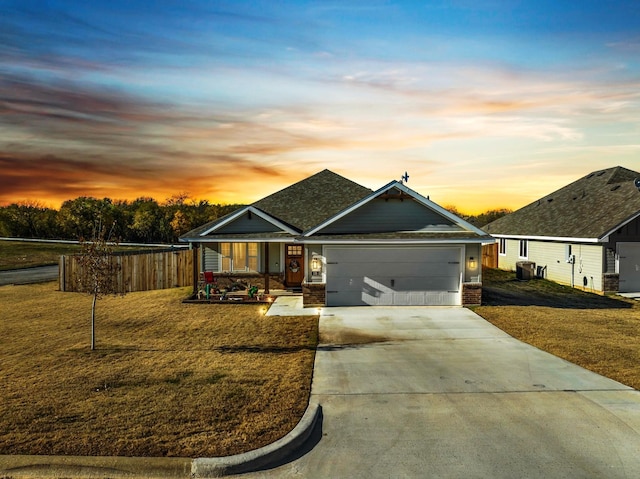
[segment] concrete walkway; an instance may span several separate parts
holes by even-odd
[[[480,478],[548,477],[559,478],[640,478],[640,392],[588,371],[515,340],[465,308],[324,308],[320,321],[321,347],[317,352],[311,400],[321,405],[324,419],[315,434],[316,444],[293,460],[274,469],[247,474],[243,477],[366,478],[395,477]]]

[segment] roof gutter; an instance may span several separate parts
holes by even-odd
[[[552,241],[574,242],[587,243],[596,243],[605,241],[601,238],[587,238],[565,237],[539,236],[517,235],[495,234],[491,235],[497,238],[516,239],[529,240]]]
[[[395,244],[399,245],[408,244],[467,244],[472,243],[491,244],[496,242],[495,239],[479,238],[469,238],[453,239],[449,238],[433,239],[370,239],[366,240],[344,239],[343,240],[337,239],[333,240],[306,238],[298,238],[293,242],[308,244],[340,244],[359,245],[382,244]]]

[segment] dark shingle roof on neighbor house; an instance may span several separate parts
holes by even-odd
[[[526,206],[483,227],[486,232],[493,235],[537,237],[580,238],[601,239],[632,219],[640,215],[640,191],[635,184],[635,179],[640,178],[640,173],[618,166],[612,168],[596,171]]]

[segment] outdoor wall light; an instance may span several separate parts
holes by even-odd
[[[318,258],[316,257],[315,256],[312,260],[312,262],[311,266],[313,271],[316,271],[320,270],[320,262]]]
[[[477,262],[475,258],[474,257],[470,257],[468,263],[468,265],[469,269],[474,270],[475,270],[477,266]]]

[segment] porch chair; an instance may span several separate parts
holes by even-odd
[[[201,299],[202,295],[205,295],[206,299],[209,299],[211,292],[216,289],[217,281],[212,271],[206,271],[200,273],[199,283],[198,288],[198,299]]]

